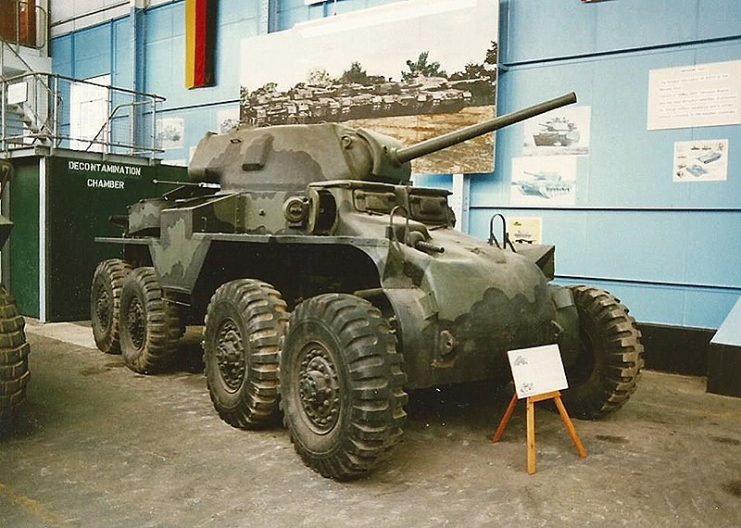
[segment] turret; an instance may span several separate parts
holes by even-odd
[[[340,124],[292,125],[239,129],[223,135],[209,134],[200,142],[190,164],[189,173],[192,181],[220,184],[222,191],[263,190],[302,190],[310,183],[331,180],[358,180],[400,184],[408,183],[411,175],[411,160],[443,149],[554,109],[576,102],[576,95],[572,93],[410,146],[404,146],[397,139],[369,130],[351,128]]]

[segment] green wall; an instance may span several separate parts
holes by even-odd
[[[38,158],[14,164],[15,173],[10,185],[10,219],[15,223],[5,251],[9,253],[10,266],[9,275],[3,279],[15,297],[20,311],[24,315],[39,318],[39,173]]]
[[[109,215],[126,215],[128,206],[142,198],[160,195],[173,188],[169,186],[154,185],[151,180],[187,180],[186,168],[180,167],[158,166],[153,167],[101,161],[86,161],[52,156],[49,161],[48,195],[47,262],[47,321],[65,321],[89,319],[89,287],[95,267],[101,260],[121,256],[120,246],[95,243],[94,238],[98,236],[121,236],[121,229],[109,224]]]

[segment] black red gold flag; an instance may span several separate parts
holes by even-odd
[[[216,6],[217,0],[185,0],[185,6],[186,14],[185,18],[186,30],[186,68],[185,83],[187,88],[195,88],[214,85],[214,55],[216,24]]]

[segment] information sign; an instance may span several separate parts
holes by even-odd
[[[521,399],[564,389],[568,386],[558,346],[554,344],[508,351],[508,356],[518,398]]]

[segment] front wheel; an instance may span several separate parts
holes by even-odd
[[[356,478],[366,474],[388,455],[401,438],[407,398],[403,388],[406,379],[402,369],[402,357],[396,350],[396,341],[388,323],[379,310],[364,299],[346,294],[326,294],[311,298],[300,304],[292,314],[280,362],[282,407],[285,421],[296,450],[307,465],[324,476],[341,480]]]
[[[0,434],[7,427],[25,398],[26,387],[30,376],[28,366],[29,345],[26,341],[24,330],[24,319],[18,314],[14,298],[0,285]]]
[[[210,397],[220,417],[234,427],[252,429],[267,425],[277,420],[278,377],[280,342],[284,335],[288,319],[286,304],[277,290],[268,284],[257,280],[242,279],[229,282],[218,288],[212,297],[207,310],[203,344],[205,370]]]
[[[569,412],[576,417],[591,419],[599,418],[616,410],[626,403],[635,390],[643,363],[643,346],[640,340],[641,334],[626,307],[620,304],[619,300],[603,290],[584,286],[571,288],[579,317],[580,350],[576,359],[565,367],[569,388],[563,392],[563,400]]]
[[[178,313],[177,307],[166,299],[153,267],[141,267],[129,273],[123,284],[120,302],[120,342],[123,361],[131,370],[140,373],[153,373],[161,371],[172,365],[176,351],[178,339],[182,336],[183,330]]]

